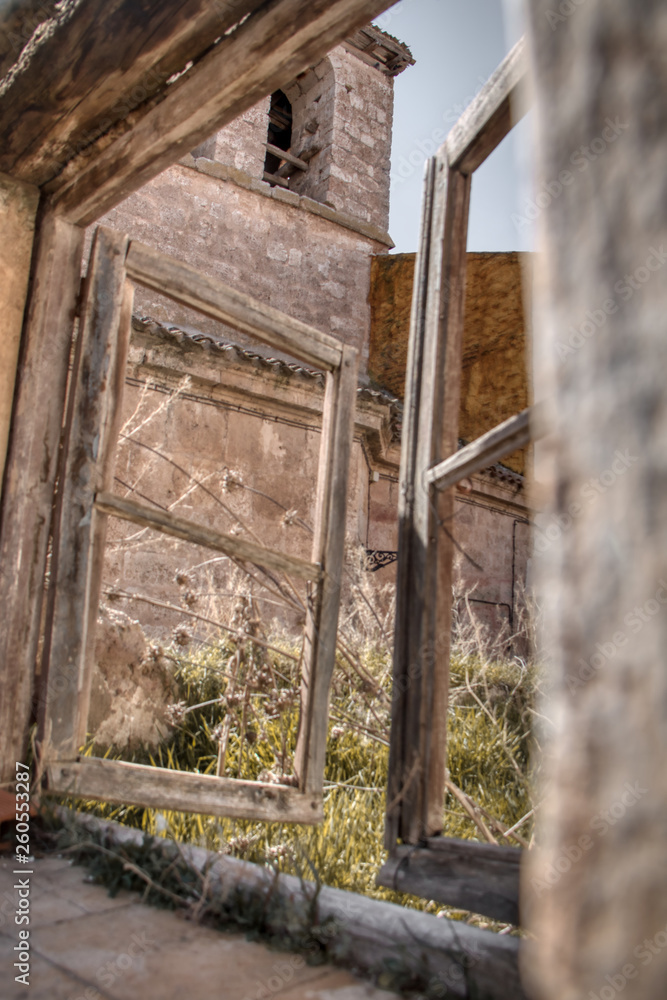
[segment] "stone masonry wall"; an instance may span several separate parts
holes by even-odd
[[[309,162],[309,171],[295,171],[289,179],[289,188],[346,214],[386,230],[389,218],[390,163],[393,113],[393,78],[364,63],[340,45],[324,59],[282,88],[291,103],[293,118],[291,152]],[[266,98],[197,148],[194,153],[234,167],[261,181],[263,175],[270,98]]]
[[[299,210],[299,195],[252,180],[255,189],[180,165],[168,169],[105,216],[100,222],[214,276],[276,308],[356,347],[360,353],[360,373],[365,378],[368,352],[370,269],[372,255],[387,249],[385,243],[354,231],[309,211]],[[238,332],[227,330],[219,323],[172,302],[151,291],[137,287],[134,309],[137,313],[227,339],[244,342]],[[206,161],[206,168],[231,176],[229,169]]]
[[[390,165],[393,112],[393,78],[378,72],[341,48],[337,48],[330,55],[336,82],[334,114],[334,135],[328,192],[328,199],[337,210],[368,221],[384,229],[388,228],[389,210]]]
[[[309,162],[308,172],[296,171],[290,178],[290,189],[335,208],[328,196],[330,169],[334,136],[333,128],[336,81],[331,60],[327,57],[283,89],[292,105],[293,118],[292,133],[292,152]]]
[[[313,524],[323,391],[322,376],[304,369],[293,370],[248,356],[237,348],[135,321],[123,408],[124,427],[117,458],[115,491],[145,503],[154,503],[187,518],[308,559],[312,537],[302,526]],[[521,476],[496,472],[474,477],[470,493],[458,493],[453,528],[458,545],[457,580],[459,594],[468,593],[475,618],[494,629],[515,624],[528,565],[528,514]],[[196,613],[215,616],[229,613],[237,583],[226,558],[111,518],[105,572],[105,600],[121,590],[180,607],[186,589],[197,595]],[[401,451],[395,433],[396,407],[387,395],[363,389],[358,394],[348,499],[347,530],[351,561],[358,548],[395,552],[397,544],[398,470]],[[183,620],[183,613],[117,598],[117,606],[142,622],[154,634],[163,636]],[[263,592],[263,615],[286,617],[289,624],[298,625],[298,618],[272,603],[276,595]],[[373,593],[394,580],[395,562],[368,576]],[[186,588],[177,581],[181,572],[189,578]]]
[[[469,253],[468,257],[461,386],[460,437],[468,443],[529,405],[530,399],[523,294],[524,277],[522,270],[528,263],[528,255],[516,253]],[[369,373],[376,382],[403,399],[404,394],[415,254],[377,256],[373,262],[371,286],[371,325]],[[522,474],[526,468],[526,451],[522,450],[504,459],[503,464]]]
[[[119,494],[162,507],[191,520],[290,554],[310,559],[315,506],[324,382],[322,374],[254,360],[233,346],[219,347],[211,342],[135,320],[123,404],[123,428],[116,460],[114,488]],[[240,574],[234,574],[229,560],[206,550],[111,518],[106,548],[104,599],[124,591],[180,607],[183,591],[177,580],[179,572],[189,575],[189,589],[197,596],[197,613],[228,612]],[[391,431],[391,398],[362,389],[359,394],[348,496],[347,539],[354,549],[370,543],[381,549],[396,549],[395,514],[399,451]],[[184,615],[148,604],[116,598],[119,606],[157,634],[178,624]],[[268,621],[277,616],[295,626],[299,619],[272,602],[276,595],[257,589]],[[375,574],[374,582],[381,584],[392,578],[392,567]]]
[[[266,152],[265,145],[267,140],[268,114],[271,98],[267,96],[217,133],[213,138],[210,159],[227,164],[250,175],[255,178],[261,180],[263,176]]]

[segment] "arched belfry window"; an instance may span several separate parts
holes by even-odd
[[[279,90],[272,94],[269,112],[269,122],[266,146],[266,155],[264,169],[264,179],[274,186],[289,187],[289,178],[294,172],[307,170],[308,164],[300,159],[291,151],[293,118],[291,103],[283,91]]]

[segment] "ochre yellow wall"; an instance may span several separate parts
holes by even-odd
[[[522,294],[522,253],[468,253],[459,437],[468,442],[529,405],[524,308]],[[403,399],[404,392],[415,254],[394,254],[373,257],[371,276],[371,323],[369,373],[378,384]],[[503,463],[518,472],[525,473],[526,457],[524,449],[504,459]]]

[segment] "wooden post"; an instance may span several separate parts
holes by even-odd
[[[427,470],[456,451],[458,440],[466,254],[471,178],[450,167],[442,152],[436,159],[436,172],[432,239],[434,244],[429,259],[429,294],[425,335],[425,370],[421,380],[425,404],[420,414],[415,487],[415,527],[425,552],[423,631],[421,650],[423,687],[420,714],[420,744],[423,763],[421,801],[418,817],[404,815],[404,823],[410,823],[411,837],[434,836],[442,831],[445,794],[447,714],[448,702],[454,544],[454,493],[452,489],[437,493],[426,480]]]
[[[21,182],[4,174],[0,174],[0,227],[3,237],[0,246],[0,302],[2,306],[2,331],[0,335],[0,499],[2,492],[2,479],[4,470],[14,393],[15,379],[33,247],[35,218],[40,194],[36,187]]]
[[[387,848],[392,849],[398,838],[409,844],[441,832],[445,790],[446,716],[447,710],[453,552],[453,495],[451,490],[437,494],[427,480],[428,469],[457,450],[462,326],[465,291],[466,239],[471,178],[449,167],[444,148],[427,168],[422,235],[413,301],[410,353],[408,360],[410,394],[406,401],[406,419],[401,470],[402,493],[400,497],[396,640],[394,659],[394,691],[388,795]]]
[[[55,520],[51,579],[45,633],[43,668],[45,697],[40,716],[40,739],[45,759],[72,759],[84,739],[92,670],[85,670],[86,652],[92,645],[100,588],[107,515],[94,509],[95,494],[112,486],[115,451],[130,332],[133,295],[131,286],[126,287],[125,259],[130,238],[101,227],[96,232],[89,265],[66,420],[59,501]]]
[[[529,14],[539,138],[537,190],[552,192],[540,218],[540,261],[537,273],[534,356],[536,396],[548,400],[552,436],[536,449],[535,474],[550,500],[538,527],[534,567],[545,617],[546,696],[540,710],[549,720],[542,808],[538,811],[537,850],[528,852],[521,907],[530,929],[525,964],[531,995],[542,1000],[621,997],[625,1000],[662,1000],[667,980],[667,473],[667,101],[667,19],[663,0],[617,3],[589,0],[556,17],[552,0],[534,0],[525,7]]]
[[[385,845],[392,852],[398,839],[413,845],[442,831],[446,769],[446,718],[448,702],[452,582],[454,549],[453,528],[454,498],[451,489],[434,490],[436,469],[455,454],[458,438],[467,234],[472,174],[492,152],[511,128],[518,110],[516,106],[525,75],[524,42],[521,38],[468,107],[426,169],[420,244],[414,286],[407,371],[405,413],[400,476],[399,533],[392,718]]]
[[[317,493],[318,505],[316,513],[312,561],[321,564],[324,576],[317,590],[314,605],[309,614],[306,633],[301,698],[300,727],[295,756],[295,772],[299,778],[299,787],[308,794],[321,793],[326,749],[330,687],[335,660],[338,619],[344,550],[347,492],[356,400],[357,376],[357,351],[345,344],[339,369],[328,376],[324,408]]]
[[[50,215],[40,225],[28,314],[24,331],[5,474],[0,543],[0,684],[3,694],[0,704],[0,783],[14,777],[15,761],[22,759],[28,733],[44,582],[44,576],[73,327],[79,291],[83,230]]]

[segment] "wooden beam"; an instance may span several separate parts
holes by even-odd
[[[421,399],[421,380],[424,367],[424,340],[435,171],[435,158],[427,161],[423,189],[420,240],[415,269],[407,361],[399,477],[400,486],[398,500],[398,552],[396,586],[396,606],[393,663],[393,688],[385,829],[385,848],[391,851],[402,834],[402,801],[418,778],[419,765],[415,750],[408,742],[407,723],[412,684],[410,650],[420,642],[421,618],[415,619],[412,614],[414,599],[422,600],[423,574],[423,548],[418,545],[413,528],[417,445]]]
[[[29,308],[23,334],[10,440],[6,463],[0,532],[0,652],[0,781],[13,780],[15,760],[21,760],[28,737],[46,563],[73,326],[79,291],[84,230],[49,215],[39,225]]]
[[[0,245],[0,300],[2,312],[2,334],[0,338],[0,498],[2,491],[2,481],[8,442],[19,350],[33,249],[35,219],[39,198],[38,189],[0,173],[0,227],[4,236]]]
[[[451,130],[445,142],[446,154],[450,165],[465,174],[472,174],[498,146],[528,109],[524,93],[527,71],[527,60],[524,37],[517,43],[477,95]]]
[[[323,417],[313,549],[313,561],[321,561],[325,574],[307,623],[304,663],[301,688],[301,713],[295,758],[295,770],[302,788],[309,793],[321,793],[325,764],[331,680],[335,662],[340,597],[345,541],[347,495],[357,389],[357,350],[344,344],[341,365],[337,372],[328,375]]]
[[[28,16],[27,23],[43,23],[39,36],[32,38],[18,69],[15,39],[28,40],[31,34],[6,28],[5,38],[12,37],[12,45],[0,69],[0,134],[3,138],[0,169],[40,186],[53,179],[77,152],[91,151],[97,137],[123,128],[168,89],[167,79],[182,71],[189,61],[198,59],[214,42],[249,12],[261,5],[262,0],[166,0],[138,3],[134,0],[88,0],[70,5],[59,15],[55,4],[37,0],[34,18]],[[5,28],[8,4],[0,12],[0,28]]]
[[[316,62],[351,31],[374,18],[387,6],[387,0],[268,0],[230,34],[221,38],[208,54],[168,88],[162,101],[149,109],[129,130],[110,141],[105,137],[73,160],[47,189],[54,209],[71,221],[87,225],[104,214],[179,158],[267,95]]]
[[[407,397],[411,424],[409,442],[411,453],[401,465],[401,494],[406,496],[399,541],[406,551],[399,569],[394,668],[394,685],[401,694],[392,711],[392,733],[400,714],[401,719],[390,758],[387,847],[394,834],[405,843],[415,843],[442,830],[445,789],[446,724],[448,696],[453,558],[453,496],[448,492],[434,498],[426,480],[427,470],[457,448],[462,335],[465,294],[466,241],[471,178],[449,167],[442,148],[429,168],[433,186],[428,202],[428,216],[423,222],[424,240],[420,250],[423,260],[418,269],[410,337],[415,344],[409,364],[410,389]]]
[[[415,895],[516,925],[519,925],[519,878],[521,853],[518,849],[449,838],[428,838],[426,847],[398,846],[393,850],[377,876],[378,885]]]
[[[191,307],[298,359],[325,369],[338,368],[341,358],[341,344],[337,339],[283,313],[223,283],[217,278],[205,275],[193,267],[132,240],[127,259],[128,277],[178,302]]]
[[[284,150],[268,142],[265,145],[268,152],[280,159],[285,161],[289,164],[296,167],[300,170],[304,171],[308,170],[308,163],[293,154],[289,151]]]
[[[40,717],[39,734],[44,758],[75,755],[83,741],[91,670],[86,670],[86,651],[91,648],[101,581],[104,524],[92,507],[95,493],[113,481],[113,465],[131,322],[125,308],[125,260],[129,238],[101,226],[96,231],[90,258],[72,376],[59,477],[60,481],[53,536],[52,567],[45,627],[43,670],[46,694]]]
[[[281,573],[285,573],[306,580],[316,582],[323,576],[319,566],[297,557],[281,553],[231,535],[225,534],[157,508],[150,507],[108,492],[100,492],[95,497],[94,506],[99,511],[182,540],[224,553],[231,558]]]
[[[280,186],[284,189],[289,189],[289,181],[282,177],[276,174],[272,174],[267,171],[263,171],[263,180],[271,184],[276,184]]]
[[[437,155],[425,328],[425,372],[422,378],[423,402],[417,443],[414,523],[419,545],[424,546],[425,562],[422,645],[411,652],[423,671],[418,736],[422,761],[421,813],[415,818],[404,810],[404,821],[410,824],[411,841],[420,823],[419,838],[440,833],[443,821],[446,768],[446,743],[454,545],[454,499],[452,493],[442,493],[435,498],[424,480],[424,472],[457,447],[460,405],[461,367],[467,260],[466,249],[471,183],[470,177],[450,168]]]
[[[447,489],[464,479],[487,468],[502,457],[506,456],[540,438],[545,431],[542,425],[535,426],[535,413],[529,408],[508,419],[429,470],[426,475],[426,482],[439,490]]]
[[[152,808],[265,821],[316,824],[323,820],[322,796],[305,795],[295,787],[172,770],[101,758],[81,757],[76,759],[49,762],[46,769],[48,791],[87,799]]]

